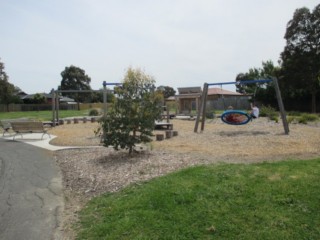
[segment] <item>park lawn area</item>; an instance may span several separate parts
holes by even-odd
[[[281,162],[250,164],[218,164],[188,168],[144,183],[135,184],[115,193],[111,193],[92,199],[80,213],[80,218],[76,228],[78,232],[77,239],[238,239],[320,239],[320,158],[311,160],[290,160]]]
[[[23,118],[36,119],[40,121],[47,121],[52,120],[52,111],[20,111],[18,112],[0,112],[0,120],[5,119],[14,119]],[[59,113],[59,117],[62,118],[78,116],[88,116],[89,110],[60,110]]]

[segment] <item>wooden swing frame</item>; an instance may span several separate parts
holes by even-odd
[[[278,82],[277,78],[271,78],[273,79],[261,80],[244,80],[236,82],[213,83],[204,83],[203,91],[202,93],[200,105],[200,111],[197,112],[197,116],[195,124],[194,131],[196,134],[198,131],[199,123],[201,117],[201,132],[205,131],[204,130],[205,124],[206,106],[209,86],[218,85],[223,86],[221,85],[234,84],[243,84],[243,85],[255,83],[262,83],[273,82],[274,84],[277,99],[280,112],[283,125],[285,134],[288,135],[289,133],[289,128],[284,107]]]

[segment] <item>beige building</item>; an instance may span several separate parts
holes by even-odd
[[[250,106],[249,102],[250,96],[220,88],[208,88],[207,106],[207,110],[226,110],[230,105],[235,109],[246,109]],[[178,106],[178,113],[180,114],[193,115],[199,110],[200,106],[200,101],[202,93],[201,87],[187,87],[185,88],[178,88],[178,95],[175,96]]]

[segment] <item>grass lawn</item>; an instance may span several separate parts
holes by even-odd
[[[42,121],[47,121],[52,120],[52,111],[23,111],[25,112],[19,111],[21,112],[0,112],[0,120],[5,119],[10,119],[25,118],[36,119]],[[61,118],[79,116],[88,116],[89,110],[80,110],[82,111],[74,110],[59,110],[59,117]]]
[[[80,214],[80,220],[77,227],[78,239],[238,239],[320,239],[320,159],[301,161],[291,161],[244,165],[246,164],[223,164],[190,168],[179,172],[155,179],[149,182],[133,185],[119,192],[98,197],[90,201]]]

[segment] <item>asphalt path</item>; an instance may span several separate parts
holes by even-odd
[[[3,139],[0,139],[0,239],[7,240],[12,239],[16,240],[25,239],[35,240],[60,239],[59,223],[61,214],[63,210],[63,201],[61,175],[59,170],[54,161],[51,151],[33,146],[22,142]]]

